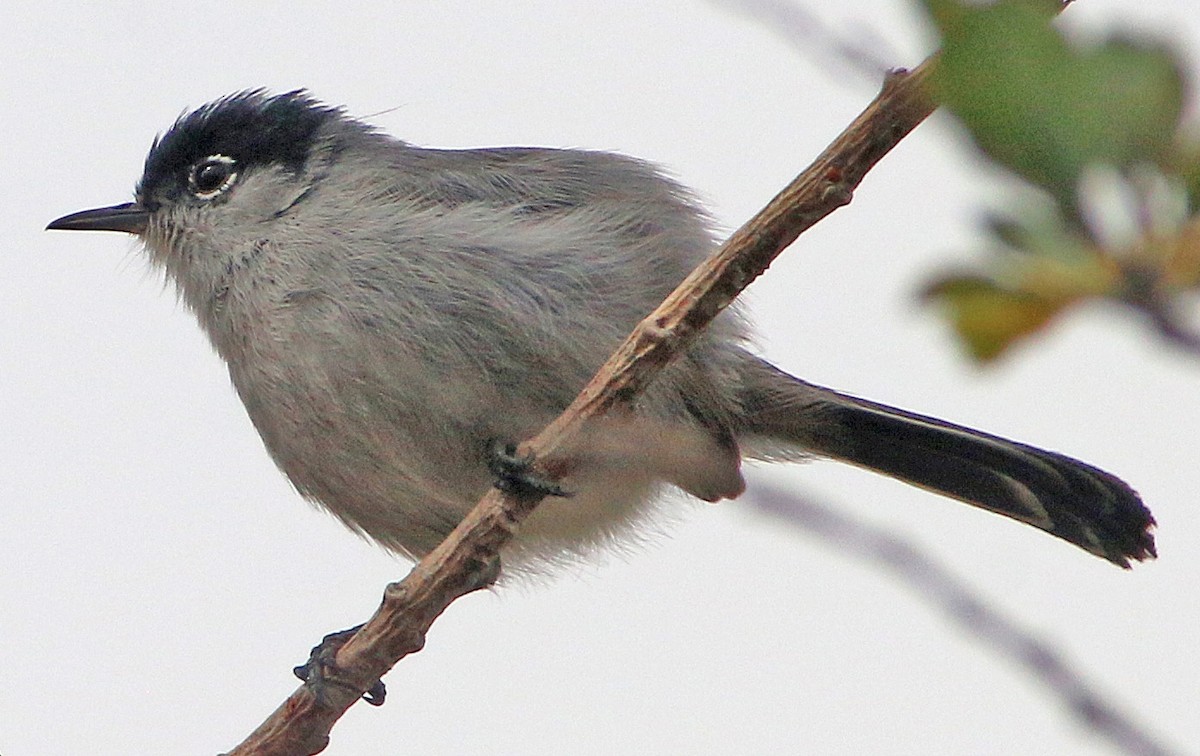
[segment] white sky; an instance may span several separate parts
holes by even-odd
[[[66,212],[128,200],[150,140],[182,111],[241,88],[304,88],[418,145],[530,144],[615,149],[660,162],[705,197],[723,225],[737,226],[805,165],[876,92],[861,76],[802,57],[763,26],[704,2],[404,2],[366,13],[347,3],[5,4],[0,10],[0,183],[0,459],[0,754],[211,754],[232,747],[296,686],[289,670],[324,633],[362,621],[406,566],[304,504],[272,465],[198,327],[119,235],[43,233],[44,223]],[[1034,683],[948,624],[893,581],[736,503],[699,508],[660,545],[536,589],[472,596],[454,605],[432,630],[427,647],[391,672],[386,707],[356,706],[334,731],[328,754],[481,754],[1108,753]],[[913,292],[937,269],[970,259],[981,209],[1002,195],[940,120],[921,127],[867,178],[853,204],[808,233],[748,292],[765,353],[788,370],[823,384],[1069,453],[1119,473],[1141,491],[1159,519],[1160,560],[1126,573],[1036,531],[863,472],[825,462],[757,474],[787,483],[913,538],[1015,618],[1061,648],[1098,686],[1176,748],[1200,744],[1197,576],[1200,560],[1198,364],[1164,349],[1139,323],[1112,308],[1090,307],[993,370],[969,366]],[[928,43],[908,5],[898,2],[808,3],[826,21],[898,65],[919,62]],[[1118,17],[1161,32],[1200,52],[1200,18],[1188,1],[1081,0],[1068,11],[1069,22],[1099,29]]]

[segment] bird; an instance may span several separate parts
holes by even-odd
[[[416,559],[433,549],[497,480],[497,459],[560,414],[623,338],[717,246],[712,220],[693,194],[650,162],[610,152],[542,147],[434,149],[403,142],[300,89],[279,94],[254,89],[237,92],[185,113],[153,141],[130,202],[73,213],[49,223],[48,229],[117,231],[136,236],[208,335],[269,454],[301,495],[392,552]],[[1156,556],[1153,517],[1136,492],[1118,477],[1071,457],[805,382],[772,365],[750,348],[747,316],[736,304],[719,315],[626,409],[595,421],[574,448],[568,473],[528,518],[503,553],[505,570],[540,572],[636,540],[669,514],[672,487],[705,501],[735,498],[744,491],[743,460],[790,462],[824,457],[862,467],[1032,526],[1122,567]]]

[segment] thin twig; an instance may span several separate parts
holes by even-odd
[[[637,396],[654,375],[805,230],[852,199],[852,193],[869,170],[935,108],[924,90],[933,62],[928,60],[915,70],[890,73],[879,95],[805,171],[727,241],[640,324],[561,416],[533,439],[521,445],[521,453],[534,456],[538,473],[553,480],[569,460],[557,457],[589,419]],[[315,754],[325,748],[332,725],[372,684],[407,654],[420,650],[430,624],[458,597],[480,587],[479,575],[497,562],[499,551],[511,538],[516,527],[539,502],[534,499],[520,499],[491,490],[437,549],[421,560],[404,580],[387,586],[380,609],[337,653],[338,680],[348,687],[328,685],[319,701],[308,687],[301,686],[229,756]]]
[[[746,500],[756,508],[800,528],[835,546],[839,552],[877,565],[881,571],[900,579],[917,595],[941,610],[954,622],[993,651],[1022,668],[1029,677],[1042,683],[1092,732],[1105,738],[1124,753],[1139,756],[1164,756],[1172,752],[1099,691],[1054,646],[1007,618],[999,609],[988,604],[967,585],[914,544],[889,531],[852,518],[809,498],[759,482]]]
[[[822,21],[815,13],[806,9],[802,4],[788,0],[709,0],[714,6],[743,15],[759,23],[815,64],[831,69],[849,69],[860,76],[869,77],[872,84],[889,68],[884,62],[886,55],[881,55],[879,44],[871,44],[872,38],[860,39],[861,35],[851,36],[839,34]]]
[[[1200,356],[1200,334],[1186,325],[1178,314],[1178,307],[1176,303],[1163,297],[1156,297],[1155,299],[1139,302],[1133,302],[1132,306],[1139,310],[1148,317],[1163,339],[1177,348],[1195,357]]]
[[[1169,292],[1162,270],[1135,265],[1125,265],[1123,269],[1123,289],[1118,296],[1118,300],[1144,315],[1165,341],[1193,356],[1200,356],[1200,334],[1185,323],[1180,313],[1179,293]]]
[[[1200,334],[1184,325],[1174,314],[1160,309],[1147,312],[1160,335],[1168,342],[1195,357],[1200,355]]]

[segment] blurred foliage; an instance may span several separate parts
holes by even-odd
[[[942,51],[933,82],[937,99],[961,122],[985,156],[1035,188],[1034,197],[988,223],[996,252],[986,270],[950,273],[929,284],[925,295],[944,306],[968,350],[981,361],[996,358],[1021,339],[1046,327],[1070,307],[1096,299],[1120,302],[1149,317],[1164,336],[1200,353],[1200,336],[1188,332],[1177,319],[1186,296],[1200,287],[1200,222],[1195,215],[1200,189],[1200,144],[1181,121],[1187,89],[1182,62],[1168,45],[1152,40],[1115,37],[1087,48],[1073,43],[1055,27],[1058,0],[1005,0],[984,4],[950,0],[922,0],[942,39]]]

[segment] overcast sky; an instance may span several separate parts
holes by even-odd
[[[0,183],[0,459],[0,754],[211,754],[233,747],[297,685],[289,670],[324,633],[363,621],[407,566],[303,503],[269,459],[201,331],[128,240],[114,234],[44,233],[44,224],[66,212],[128,200],[150,140],[182,111],[241,88],[308,89],[414,144],[452,147],[524,144],[614,149],[658,162],[701,195],[725,228],[736,227],[811,160],[872,97],[878,84],[820,51],[802,55],[779,34],[718,2],[459,2],[386,3],[367,13],[348,3],[6,4],[0,10]],[[468,596],[435,624],[425,649],[391,672],[386,707],[356,706],[335,729],[327,754],[705,754],[1110,753],[1106,746],[1067,717],[1057,701],[887,576],[756,513],[747,501],[693,507],[668,538],[630,555],[531,588]],[[1019,622],[1055,645],[1103,691],[1175,748],[1200,744],[1198,608],[1200,365],[1161,346],[1139,322],[1111,307],[1089,307],[987,371],[971,366],[915,292],[935,272],[972,261],[983,209],[1003,203],[1003,184],[977,164],[944,119],[921,126],[865,180],[854,202],[802,237],[746,294],[766,356],[806,379],[1075,455],[1129,479],[1158,516],[1160,560],[1125,572],[1025,526],[832,462],[750,472],[750,480],[780,482],[912,539]],[[895,66],[919,63],[931,44],[909,4],[877,0],[806,4],[832,30]],[[1089,31],[1136,24],[1200,55],[1200,18],[1188,1],[1080,0],[1064,21]]]

